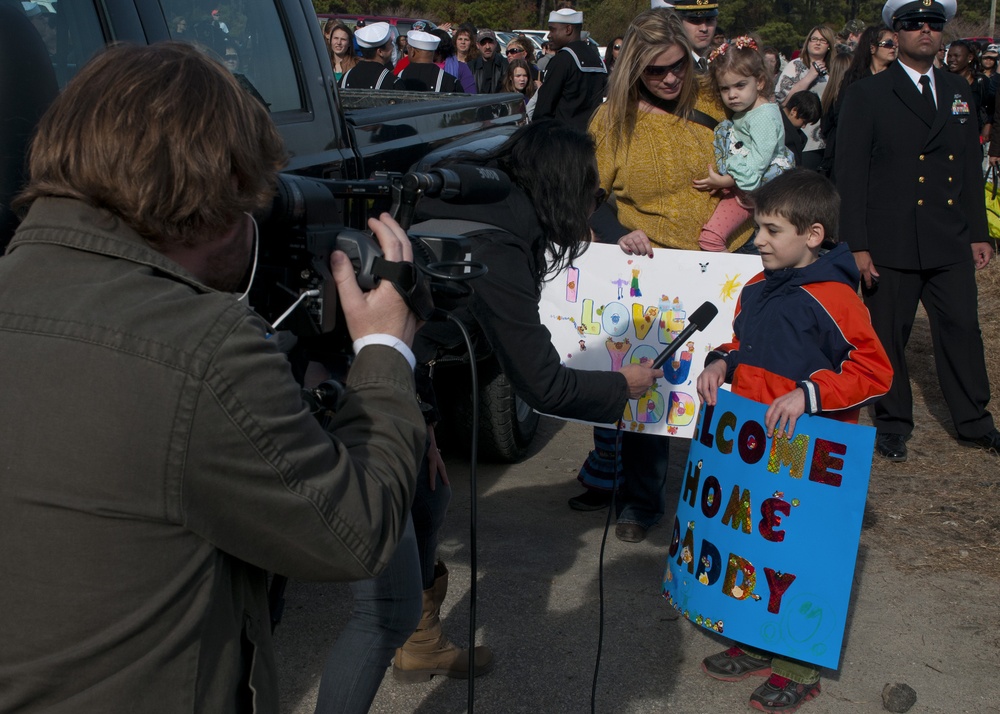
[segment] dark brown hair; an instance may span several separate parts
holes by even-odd
[[[781,174],[748,195],[757,214],[780,216],[789,221],[801,235],[812,225],[819,222],[824,228],[826,241],[837,242],[840,208],[840,197],[834,184],[822,174],[806,169],[795,169]]]
[[[28,206],[37,198],[51,196],[78,199],[115,214],[158,249],[172,244],[191,246],[211,240],[233,225],[241,214],[263,208],[272,202],[275,175],[285,160],[281,139],[265,108],[243,88],[223,66],[189,43],[165,42],[150,46],[114,45],[97,55],[71,80],[40,121],[29,155],[29,184],[16,201],[18,207]]]
[[[329,57],[331,64],[331,68],[336,69],[336,59],[331,45],[333,33],[338,30],[344,31],[348,37],[347,55],[341,60],[344,73],[356,66],[359,60],[355,52],[355,44],[354,33],[352,29],[344,23],[340,21],[328,21],[324,27],[323,32]]]

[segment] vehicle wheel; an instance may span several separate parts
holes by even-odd
[[[479,418],[479,457],[483,460],[505,463],[513,463],[524,457],[535,435],[539,421],[539,414],[516,395],[510,382],[495,363],[488,361],[479,365],[479,395],[480,401]],[[472,403],[470,397],[470,391],[467,387],[463,392],[458,392],[453,419],[449,421],[448,431],[451,436],[449,441],[461,443],[466,449],[471,443]]]

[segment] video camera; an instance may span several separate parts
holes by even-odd
[[[361,289],[372,290],[383,278],[391,281],[420,319],[431,320],[435,306],[446,308],[469,293],[461,283],[484,273],[485,267],[472,261],[468,237],[408,231],[413,249],[413,264],[384,261],[378,242],[369,231],[350,227],[366,225],[367,217],[387,210],[405,230],[410,228],[418,200],[424,196],[456,203],[478,203],[502,200],[510,192],[510,178],[494,168],[459,164],[423,172],[377,174],[370,180],[327,180],[280,173],[275,199],[268,214],[260,217],[258,270],[250,296],[251,305],[273,325],[280,319],[284,328],[326,350],[343,351],[347,339],[329,267],[332,251],[341,249],[351,259]],[[308,294],[317,298],[306,303],[301,296]]]

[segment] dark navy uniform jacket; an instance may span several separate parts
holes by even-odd
[[[937,108],[934,112],[899,63],[895,61],[887,70],[856,82],[847,89],[839,120],[834,174],[842,200],[840,235],[854,251],[870,251],[874,264],[907,271],[940,267],[970,260],[970,244],[989,240],[985,215],[981,149],[974,102],[966,80],[934,68]]]

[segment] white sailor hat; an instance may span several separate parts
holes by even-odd
[[[883,7],[882,16],[884,23],[890,28],[894,27],[894,21],[920,19],[930,22],[946,22],[951,20],[957,12],[957,0],[888,0]]]
[[[29,17],[37,16],[43,13],[43,8],[36,3],[29,1],[22,1],[22,6],[24,13]]]
[[[579,25],[583,25],[583,15],[582,11],[574,10],[570,8],[565,8],[550,12],[548,19],[548,23]]]
[[[383,22],[379,22],[360,28],[355,31],[355,37],[360,47],[365,48],[378,48],[382,47],[390,40],[391,30],[389,23]]]
[[[665,2],[665,0],[651,0],[651,9],[657,9],[661,8],[670,9],[674,9],[674,4],[669,2]]]
[[[433,51],[436,50],[442,39],[430,33],[414,30],[410,30],[407,34],[408,45],[419,50]]]

